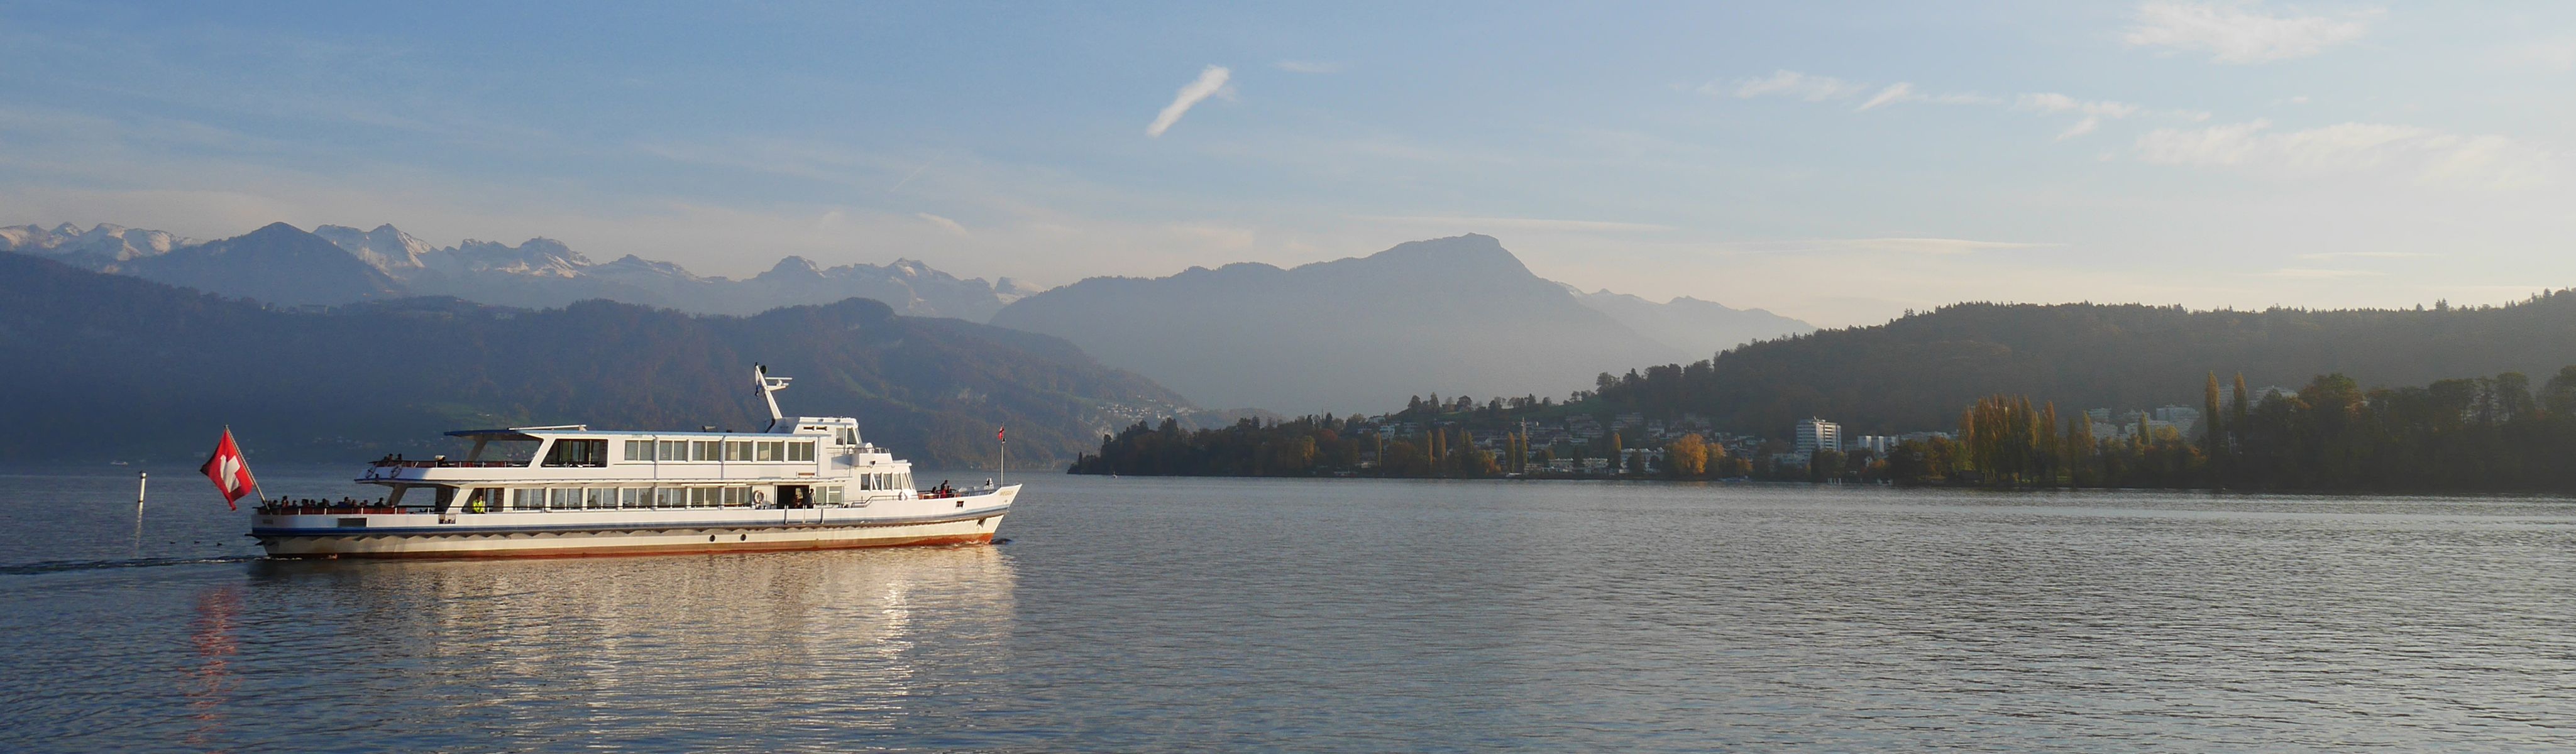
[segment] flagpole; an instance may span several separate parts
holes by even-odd
[[[252,485],[255,497],[258,499],[263,508],[268,504],[264,494],[264,490],[259,483],[254,475]],[[230,436],[229,425],[225,425],[225,432],[228,437]],[[245,467],[247,466],[246,453],[243,454],[244,459],[243,463]],[[238,443],[236,440],[236,449],[238,453]]]
[[[138,558],[140,551],[140,540],[142,532],[146,493],[148,486],[148,472],[138,472],[137,508],[134,541],[134,551]]]

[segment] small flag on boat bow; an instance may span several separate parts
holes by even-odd
[[[251,494],[257,483],[227,426],[213,454],[200,469],[215,485],[223,496],[229,508],[237,510],[235,502],[241,497]]]

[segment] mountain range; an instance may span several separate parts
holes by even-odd
[[[741,280],[698,276],[675,264],[628,255],[600,264],[558,241],[538,237],[515,245],[470,239],[441,249],[386,224],[370,230],[323,224],[311,232],[278,222],[239,237],[209,243],[115,225],[0,228],[0,250],[44,256],[79,267],[286,305],[338,305],[430,294],[517,308],[560,308],[582,300],[603,299],[703,314],[751,315],[781,306],[866,298],[884,302],[900,314],[987,322],[1066,337],[1118,367],[1135,370],[1203,404],[1285,410],[1385,410],[1416,392],[1549,393],[1583,387],[1598,369],[1700,357],[1753,341],[1814,331],[1796,319],[1687,298],[1660,303],[1604,290],[1590,293],[1538,278],[1491,237],[1473,235],[1407,244],[1375,255],[1284,269],[1249,262],[1154,279],[1095,278],[1019,306],[1041,292],[1010,280],[961,279],[912,260],[824,268],[791,255],[761,274]]]
[[[1659,304],[1637,296],[1601,290],[1589,293],[1565,286],[1580,303],[1657,342],[1677,353],[1694,355],[1718,353],[1751,342],[1804,334],[1818,329],[1808,323],[1760,309],[1737,309],[1691,297],[1678,297]]]
[[[1535,275],[1493,237],[1474,234],[1402,244],[1372,255],[1285,268],[1253,263],[1197,268],[1164,278],[1092,278],[1014,301],[991,320],[996,325],[1063,337],[1104,361],[1137,371],[1205,405],[1254,406],[1285,412],[1383,410],[1407,394],[1519,395],[1585,388],[1604,364],[1637,364],[1688,358],[1753,339],[1809,332],[1812,326],[1758,310],[1742,311],[1686,299],[1663,305],[1608,293],[1583,295]]]
[[[588,299],[605,299],[704,314],[750,315],[782,306],[836,302],[853,296],[881,301],[908,316],[952,317],[981,323],[1009,302],[1034,291],[1004,277],[996,285],[978,278],[960,279],[910,259],[883,265],[856,264],[825,268],[800,257],[787,256],[768,271],[744,280],[698,276],[678,265],[628,256],[597,264],[559,241],[537,237],[515,245],[469,239],[450,247],[436,248],[388,224],[367,231],[325,224],[309,232],[275,222],[241,237],[199,243],[165,233],[102,224],[85,232],[66,224],[49,229],[33,225],[0,228],[0,250],[48,257],[85,269],[131,275],[206,291],[288,305],[333,305],[418,295],[444,295],[481,303],[524,308],[553,308]]]
[[[990,464],[996,427],[1008,426],[1014,464],[1042,465],[1067,461],[1114,427],[1186,410],[1181,397],[1131,373],[1105,367],[1061,339],[945,318],[907,317],[867,298],[785,307],[746,317],[700,315],[601,300],[535,312],[434,297],[358,301],[321,311],[269,306],[14,253],[0,253],[0,395],[0,422],[17,430],[0,439],[0,459],[176,457],[202,453],[226,424],[264,458],[362,460],[390,452],[453,452],[440,432],[461,428],[583,422],[598,426],[690,430],[707,425],[755,431],[767,420],[748,384],[755,360],[798,380],[780,399],[792,413],[857,416],[869,438],[931,468]],[[287,230],[264,230],[149,269],[166,272],[210,261],[277,262],[288,252],[316,253]],[[375,270],[324,244],[362,270]]]

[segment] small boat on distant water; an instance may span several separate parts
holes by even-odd
[[[755,364],[755,379],[770,412],[770,427],[759,433],[595,431],[582,424],[448,432],[473,443],[465,459],[406,460],[393,456],[371,463],[355,481],[388,489],[381,502],[348,503],[269,501],[258,508],[251,535],[274,557],[446,557],[553,556],[819,549],[882,546],[989,543],[1021,486],[915,488],[910,464],[863,440],[853,417],[783,417],[773,394],[790,382]]]

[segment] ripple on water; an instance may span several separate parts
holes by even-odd
[[[2095,750],[2311,749],[2365,745],[2444,750],[2570,748],[2576,716],[2576,505],[2557,499],[2256,497],[2147,493],[1987,494],[1803,487],[1239,480],[1039,479],[1004,527],[1008,546],[818,553],[499,562],[251,562],[237,513],[164,505],[138,529],[128,508],[58,517],[27,502],[112,494],[130,478],[0,476],[0,517],[17,557],[0,565],[0,750],[723,750],[970,749],[1705,750],[1716,748]]]

